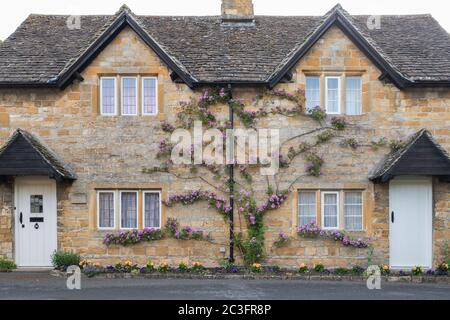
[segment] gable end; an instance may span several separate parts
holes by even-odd
[[[166,53],[143,29],[127,12],[122,12],[111,25],[76,61],[66,70],[60,75],[57,86],[62,89],[66,88],[77,76],[80,72],[86,68],[95,57],[127,26],[139,35],[139,36],[157,55],[183,82],[191,88],[193,87],[194,78],[187,73],[182,66]]]

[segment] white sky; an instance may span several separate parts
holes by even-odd
[[[53,14],[114,14],[124,2],[137,14],[142,15],[219,15],[221,0],[10,0],[3,1],[0,13],[0,39],[5,40],[30,13]],[[340,0],[341,4],[350,14],[369,14],[373,15],[384,14],[420,14],[429,13],[433,15],[446,30],[450,33],[450,1],[445,0]],[[254,0],[255,14],[264,15],[323,15],[336,4],[339,0]]]

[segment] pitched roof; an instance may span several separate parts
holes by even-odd
[[[45,175],[54,178],[60,179],[75,180],[76,176],[69,167],[69,166],[59,159],[57,155],[41,143],[38,139],[28,132],[19,128],[0,149],[0,176],[12,176],[35,175]]]
[[[429,131],[422,129],[411,137],[405,146],[387,156],[375,169],[369,177],[370,180],[378,182],[386,182],[396,176],[403,175],[425,175],[446,177],[450,177],[450,156],[434,139],[432,135]]]
[[[30,15],[21,25],[0,47],[0,86],[29,85],[64,86],[78,72],[125,26],[131,26],[141,37],[187,85],[227,83],[245,83],[271,85],[276,84],[327,29],[336,24],[356,41],[391,80],[400,87],[412,85],[450,85],[450,35],[429,15],[391,16],[381,16],[381,29],[370,30],[367,26],[368,16],[351,16],[338,5],[324,16],[256,16],[254,26],[232,27],[222,25],[220,16],[196,17],[136,16],[125,6],[114,16],[81,16],[81,29],[68,29],[66,22],[69,16],[51,15]]]

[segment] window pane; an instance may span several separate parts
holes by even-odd
[[[314,108],[318,106],[320,106],[320,77],[306,77],[306,106],[307,110],[313,109]]]
[[[114,226],[114,193],[112,192],[102,192],[98,194],[99,198],[99,227],[102,228],[113,228]]]
[[[312,222],[316,222],[316,193],[314,192],[300,192],[299,195],[299,225],[302,226],[308,224]]]
[[[30,198],[30,213],[43,213],[43,195],[31,195]]]
[[[326,108],[328,113],[338,113],[339,111],[339,79],[337,78],[328,78],[326,79],[327,87],[327,104]]]
[[[121,228],[137,228],[137,194],[134,192],[121,192]]]
[[[137,114],[137,97],[136,93],[137,83],[137,79],[135,78],[122,78],[122,114],[125,115],[133,115]]]
[[[345,227],[347,230],[351,230],[355,231],[362,230],[362,192],[346,192],[344,198],[344,207]]]
[[[348,77],[346,80],[346,113],[349,115],[360,115],[362,112],[361,102],[362,88],[362,82],[361,77]]]
[[[157,113],[156,106],[157,105],[156,100],[156,78],[144,78],[143,81],[143,113],[146,114],[155,114]]]
[[[324,203],[324,213],[323,211],[324,219],[324,227],[327,228],[337,228],[338,226],[338,215],[337,194],[325,193],[323,197]]]
[[[102,103],[101,108],[101,113],[104,114],[115,114],[115,79],[113,78],[102,78],[101,81],[101,90],[102,94],[101,99]]]
[[[160,226],[160,200],[159,193],[145,193],[144,199],[145,203],[144,214],[144,226],[146,227],[159,228]]]

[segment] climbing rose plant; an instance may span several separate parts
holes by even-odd
[[[214,207],[225,219],[232,210],[232,209],[227,203],[225,199],[216,195],[215,193],[197,190],[183,194],[179,194],[171,195],[168,199],[162,202],[168,207],[172,207],[175,203],[180,203],[184,205],[191,205],[197,202],[202,201],[207,201],[211,207]]]
[[[323,230],[317,225],[315,221],[299,227],[298,232],[298,236],[305,238],[316,238],[321,237],[321,238],[334,240],[340,242],[345,246],[359,248],[366,248],[370,245],[367,240],[361,238],[355,239],[352,238],[344,232],[337,230]]]
[[[178,221],[173,218],[168,218],[164,230],[156,228],[146,228],[142,230],[135,230],[123,231],[118,234],[113,234],[109,233],[104,236],[103,243],[106,245],[120,245],[125,246],[137,244],[143,242],[148,242],[158,240],[165,238],[174,238],[180,240],[203,240],[210,241],[211,239],[210,235],[205,235],[203,231],[197,230],[189,226],[185,226],[180,229]]]
[[[264,256],[264,225],[263,220],[264,216],[268,211],[280,208],[287,199],[287,194],[283,193],[277,194],[276,193],[270,194],[268,191],[268,198],[262,204],[258,205],[251,193],[246,191],[237,198],[237,207],[238,213],[243,215],[245,218],[247,226],[247,235],[244,235],[242,232],[237,234],[235,239],[235,243],[242,253],[244,258],[244,262],[249,265],[263,260]]]
[[[162,132],[170,133],[178,128],[191,129],[195,121],[200,121],[208,128],[218,128],[225,140],[225,130],[232,127],[231,123],[218,120],[209,107],[219,104],[228,104],[245,128],[255,128],[258,120],[273,115],[292,117],[306,116],[315,121],[319,124],[319,128],[293,138],[316,134],[316,142],[311,144],[304,142],[299,143],[296,147],[291,147],[286,156],[280,155],[280,168],[287,168],[297,156],[302,155],[306,163],[305,174],[316,177],[322,175],[323,159],[314,149],[337,137],[337,132],[345,130],[347,124],[344,118],[338,117],[332,118],[329,126],[325,125],[327,114],[323,108],[317,107],[304,112],[305,95],[301,89],[292,93],[282,90],[269,90],[254,98],[251,108],[247,108],[242,100],[232,99],[228,91],[223,88],[217,88],[204,91],[198,99],[193,98],[188,101],[180,102],[180,108],[175,125],[165,122],[161,125]],[[274,190],[268,182],[266,200],[261,203],[257,202],[254,192],[245,190],[252,190],[252,176],[247,170],[255,165],[241,165],[237,171],[248,187],[223,177],[227,174],[225,167],[205,164],[198,166],[190,166],[190,173],[197,174],[202,167],[212,173],[216,181],[212,183],[207,181],[204,176],[200,174],[188,178],[193,179],[200,179],[229,196],[235,198],[235,204],[238,214],[243,217],[247,227],[245,235],[242,231],[234,234],[234,243],[242,254],[245,264],[250,265],[261,262],[264,258],[264,228],[263,218],[268,211],[280,208],[287,199],[292,185],[298,178],[284,191]],[[172,195],[163,203],[168,207],[172,207],[177,204],[190,205],[200,201],[205,201],[221,215],[226,222],[230,221],[230,215],[233,209],[226,199],[212,192],[198,190],[185,193]],[[172,171],[172,164],[170,156],[173,147],[166,138],[159,145],[158,157],[163,163],[158,167],[142,169],[144,173],[152,174],[158,172],[172,174],[176,177],[181,177]],[[189,228],[179,228],[177,220],[169,220],[166,226],[164,234],[180,239],[194,239],[198,236]],[[354,240],[343,234],[336,234],[326,233],[319,230],[321,236],[337,238],[345,245],[356,247],[367,247],[366,243],[360,239]],[[283,107],[273,102],[274,97],[278,102],[284,100],[290,103],[291,107]],[[281,236],[277,241],[283,246],[289,240]]]

